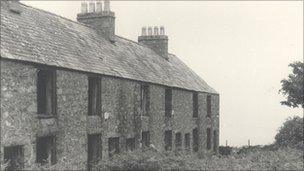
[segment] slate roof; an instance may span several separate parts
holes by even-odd
[[[168,86],[197,91],[217,94],[218,93],[174,55],[169,54],[169,61],[166,60],[147,47],[121,37],[117,36],[115,44],[110,42],[99,34],[93,29],[81,24],[42,10],[33,8],[17,2],[17,7],[20,8],[20,14],[10,11],[7,6],[7,2],[1,1],[1,57],[11,59],[24,61],[88,72],[124,78]]]

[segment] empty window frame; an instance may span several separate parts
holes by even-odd
[[[113,138],[109,138],[108,141],[109,157],[111,157],[116,154],[119,154],[120,152],[120,146],[119,137],[115,137]]]
[[[56,140],[55,136],[49,136],[45,137],[37,137],[36,146],[36,162],[42,164],[44,164],[49,163],[54,164],[57,162],[56,155]]]
[[[199,93],[195,92],[192,94],[193,100],[193,117],[196,118],[198,117],[198,94]]]
[[[8,147],[4,147],[4,163],[7,163],[8,165],[5,170],[21,170],[24,166],[24,155],[23,146],[12,146]]]
[[[135,148],[135,138],[127,138],[126,141],[126,151],[133,151]]]
[[[207,104],[206,102],[207,106],[207,117],[209,117],[210,119],[211,115],[211,96],[209,95],[207,95]]]
[[[207,149],[210,150],[211,148],[211,129],[209,128],[207,128]]]
[[[197,152],[198,150],[198,144],[199,146],[198,137],[198,130],[196,127],[195,130],[194,128],[192,132],[193,140],[192,139],[193,144],[192,147],[194,152]]]
[[[186,150],[190,150],[190,133],[186,133],[185,136],[185,141],[184,139],[185,143],[185,148]]]
[[[89,171],[92,164],[95,164],[102,159],[102,143],[101,134],[88,134],[88,159]]]
[[[172,115],[172,105],[173,107],[172,102],[172,89],[168,88],[166,88],[165,91],[165,116],[167,117],[171,117]]]
[[[89,116],[94,115],[99,115],[101,111],[101,78],[96,76],[97,77],[93,76],[95,77],[88,77],[89,91],[88,89],[89,102],[88,107],[88,114]]]
[[[175,147],[177,150],[181,150],[182,146],[182,134],[179,132],[175,134]]]
[[[165,135],[164,139],[165,143],[165,150],[167,151],[171,151],[172,149],[172,130],[167,130],[166,132],[165,130]]]
[[[143,84],[141,86],[141,105],[142,115],[144,116],[148,116],[149,114],[150,105],[149,96],[149,87],[150,86]]]
[[[143,147],[149,147],[150,145],[150,132],[148,131],[143,131],[142,134],[142,143]]]
[[[56,71],[54,70],[43,70],[39,69],[37,75],[37,111],[39,116],[42,117],[50,117],[56,115],[57,100],[56,89]]]
[[[213,149],[216,153],[218,146],[218,133],[215,129],[213,132]]]

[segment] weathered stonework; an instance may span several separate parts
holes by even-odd
[[[147,116],[141,116],[142,112],[140,106],[140,93],[141,82],[106,76],[101,76],[101,115],[93,116],[88,116],[88,74],[74,71],[62,70],[57,69],[57,114],[55,118],[41,119],[37,118],[37,101],[36,97],[37,71],[38,66],[33,64],[22,64],[1,59],[1,163],[3,160],[3,151],[4,147],[15,145],[23,145],[24,149],[25,167],[30,167],[36,163],[36,138],[41,136],[52,135],[56,135],[57,160],[65,169],[69,170],[78,169],[82,170],[87,168],[88,145],[87,144],[88,134],[101,134],[102,141],[102,158],[105,159],[109,158],[108,138],[119,137],[120,147],[120,152],[126,151],[126,138],[135,138],[135,147],[138,148],[141,144],[141,135],[142,131],[150,131],[150,142],[160,151],[164,151],[164,132],[171,129],[173,134],[172,141],[172,150],[177,150],[175,147],[175,133],[180,132],[182,136],[182,149],[185,150],[185,146],[184,137],[186,133],[190,133],[190,148],[192,152],[192,133],[193,129],[198,128],[199,138],[199,153],[204,155],[214,153],[213,148],[206,150],[206,132],[207,126],[213,130],[219,131],[219,96],[214,94],[198,93],[198,117],[193,119],[193,101],[192,97],[193,91],[172,88],[173,110],[173,116],[169,119],[165,117],[165,86],[153,84],[149,84],[149,93],[150,109]],[[206,103],[207,95],[211,95],[211,118],[207,118],[207,105]]]

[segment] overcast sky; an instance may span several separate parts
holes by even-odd
[[[228,145],[246,145],[249,138],[253,145],[272,143],[279,127],[288,116],[303,115],[302,109],[293,109],[280,105],[280,101],[284,99],[278,92],[281,86],[280,80],[287,77],[291,71],[288,64],[294,61],[303,61],[303,1],[295,1],[244,2],[236,1],[210,2],[198,1],[187,2],[183,1],[169,1],[165,2],[157,1],[116,1],[111,3],[111,8],[116,14],[116,34],[137,41],[137,37],[140,33],[142,26],[164,25],[169,39],[169,52],[175,54],[204,79],[210,85],[220,93],[220,142],[223,146],[228,139]],[[49,11],[76,21],[76,15],[80,10],[80,1],[25,1],[26,4]]]

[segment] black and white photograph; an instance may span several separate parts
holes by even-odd
[[[1,0],[0,45],[0,170],[7,171],[27,170],[32,171],[157,171],[177,170],[182,171],[240,171],[244,170],[265,171],[304,171],[304,127],[303,120],[304,110],[303,0],[244,1],[232,0],[97,0]]]

